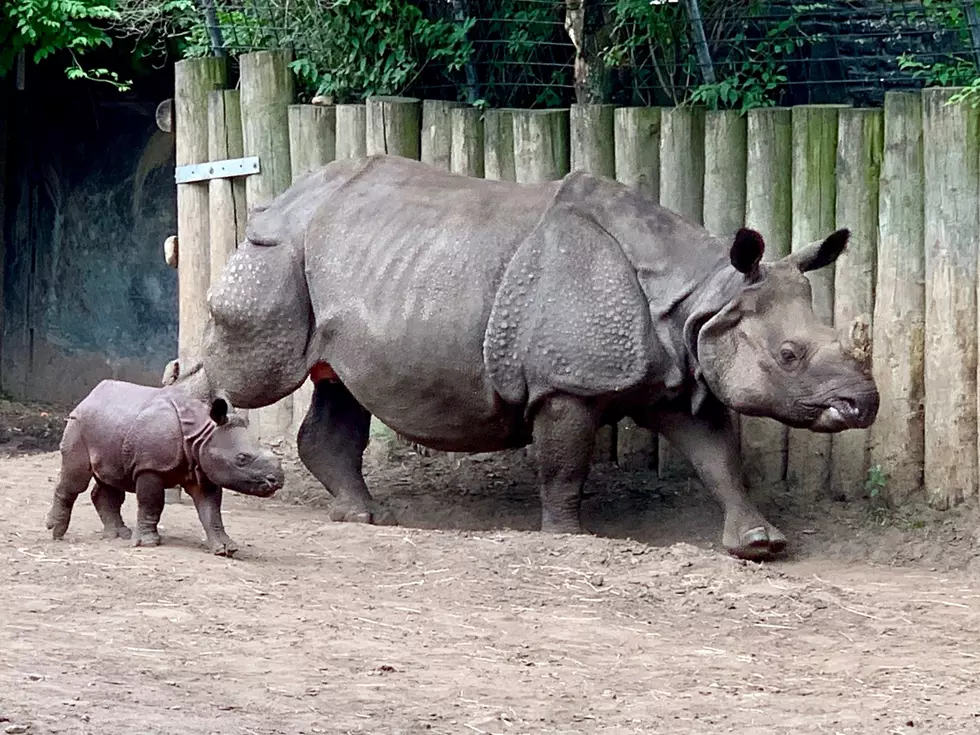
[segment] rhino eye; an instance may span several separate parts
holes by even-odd
[[[252,455],[245,453],[239,453],[236,457],[236,464],[241,467],[248,465],[252,460]]]
[[[779,350],[779,361],[786,369],[792,369],[799,363],[803,356],[803,349],[797,345],[787,342],[782,344]]]

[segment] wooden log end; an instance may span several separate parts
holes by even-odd
[[[156,123],[159,129],[164,132],[169,133],[173,133],[173,99],[169,98],[159,103],[155,112],[155,117]]]
[[[171,235],[165,239],[163,248],[165,261],[170,267],[177,268],[179,257],[178,240],[177,235]]]

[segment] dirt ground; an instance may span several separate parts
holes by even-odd
[[[666,485],[649,476],[598,466],[590,482],[585,514],[592,536],[554,536],[533,532],[540,516],[531,471],[521,453],[455,460],[373,451],[368,482],[401,523],[393,528],[329,523],[329,501],[291,459],[287,490],[265,502],[226,494],[225,524],[242,549],[234,560],[210,556],[191,504],[167,505],[161,525],[164,546],[137,550],[122,541],[103,541],[89,496],[81,496],[65,541],[53,542],[42,525],[58,470],[59,410],[0,402],[0,733],[294,735],[318,733],[883,733],[980,733],[980,555],[975,507],[939,515],[918,507],[895,512],[826,500],[804,507],[778,494],[765,504],[766,513],[791,537],[792,553],[784,560],[760,565],[735,561],[719,551],[720,515],[696,485]],[[131,524],[136,506],[130,497],[122,513]]]

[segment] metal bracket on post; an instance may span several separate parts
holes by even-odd
[[[230,178],[248,176],[260,173],[260,162],[257,156],[231,159],[179,166],[175,170],[175,180],[177,184],[183,184],[223,178]]]

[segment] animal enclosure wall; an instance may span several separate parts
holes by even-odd
[[[38,400],[70,405],[83,397],[100,379],[112,377],[158,384],[161,369],[173,355],[177,337],[177,279],[159,256],[161,243],[176,225],[173,136],[156,129],[153,109],[174,85],[169,67],[138,78],[126,96],[109,87],[65,79],[63,66],[53,64],[30,65],[23,90],[1,79],[0,118],[6,122],[6,144],[0,158],[0,292],[0,384],[4,393],[18,400]]]
[[[259,155],[262,168],[315,163],[376,152],[397,153],[460,173],[521,182],[559,178],[572,169],[584,169],[628,183],[728,240],[742,224],[760,229],[768,244],[767,259],[779,257],[844,226],[852,229],[851,245],[835,267],[811,275],[817,317],[848,333],[857,319],[870,326],[874,372],[882,392],[879,418],[873,429],[830,436],[790,430],[772,420],[740,417],[739,428],[749,483],[757,489],[789,486],[811,497],[827,493],[847,499],[872,494],[899,502],[917,495],[944,509],[978,494],[977,375],[978,114],[964,106],[947,104],[949,90],[889,93],[883,110],[818,105],[754,110],[744,116],[688,108],[576,107],[558,110],[474,110],[463,105],[400,97],[368,98],[363,105],[292,106],[286,94],[268,96],[264,124],[245,137],[244,156]],[[596,456],[628,467],[657,468],[663,475],[692,472],[667,444],[625,421],[615,431],[602,433]],[[297,400],[260,425],[263,440],[290,440],[306,407]],[[268,84],[271,77],[241,75],[242,100],[256,93],[249,85]],[[276,51],[243,56],[242,69],[273,61]],[[263,191],[263,200],[283,190],[291,176],[277,173],[275,187]],[[277,142],[276,152],[251,144],[252,139]],[[200,328],[182,321],[180,330]],[[304,150],[277,152],[285,145]],[[191,104],[207,105],[203,94]],[[283,106],[281,116],[269,105]]]

